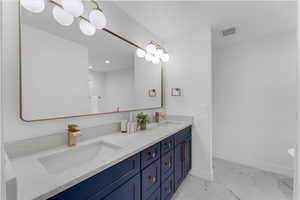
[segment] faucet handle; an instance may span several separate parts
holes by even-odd
[[[69,124],[68,126],[68,130],[71,131],[80,131],[79,126],[75,124]]]

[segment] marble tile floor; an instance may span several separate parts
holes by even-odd
[[[212,182],[200,179],[196,177],[189,175],[182,184],[172,199],[173,200],[292,200],[292,179],[284,176],[261,170],[244,166],[219,159],[214,159],[214,174],[215,178]]]

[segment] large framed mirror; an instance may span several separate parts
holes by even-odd
[[[20,115],[22,120],[27,121],[37,121],[84,116],[118,112],[133,111],[148,109],[161,108],[163,103],[162,86],[162,64],[154,64],[136,56],[136,51],[138,47],[135,43],[130,41],[107,29],[97,31],[95,35],[91,37],[85,35],[80,32],[77,24],[66,27],[60,25],[53,19],[51,6],[47,6],[45,11],[41,13],[32,13],[20,7],[20,52],[21,56],[20,63]]]

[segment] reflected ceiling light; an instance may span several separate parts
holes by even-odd
[[[70,14],[60,7],[58,6],[54,6],[53,10],[52,12],[53,16],[58,23],[64,26],[68,26],[72,24],[74,20],[74,17]]]
[[[168,62],[170,58],[170,56],[166,53],[165,53],[161,56],[161,60],[164,62]]]
[[[75,17],[78,17],[82,15],[84,10],[84,8],[83,4],[81,0],[62,0],[61,2],[63,9]]]
[[[151,41],[146,47],[146,51],[151,54],[154,54],[156,51],[156,47]]]
[[[93,69],[93,66],[89,66],[88,69],[91,69],[89,70]]]
[[[45,8],[45,4],[44,0],[20,0],[21,5],[26,9],[30,11],[35,13],[39,13],[43,11]]]
[[[105,61],[106,64],[110,64],[110,61],[108,60]]]
[[[145,57],[146,53],[145,51],[139,48],[136,50],[136,55],[141,58],[144,57]]]
[[[96,33],[96,29],[94,25],[93,25],[85,19],[81,19],[79,25],[80,29],[82,33],[88,36],[91,36],[95,34]]]
[[[96,28],[101,29],[102,29],[106,27],[107,21],[105,16],[101,9],[97,8],[93,10],[92,10],[89,15],[89,19],[92,25],[93,24]]]

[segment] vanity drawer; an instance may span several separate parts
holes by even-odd
[[[142,168],[144,168],[160,157],[160,143],[159,143],[157,144],[156,144],[148,148],[141,153],[141,164]]]
[[[147,200],[161,200],[161,192],[159,187],[154,193],[150,194],[150,196],[145,199]]]
[[[142,171],[142,199],[144,200],[157,189],[160,187],[160,160],[157,160]]]
[[[185,140],[191,137],[191,127],[192,126],[188,127],[180,131],[174,136],[175,140],[175,146],[176,146],[181,143]]]
[[[86,200],[96,195],[100,198],[103,198],[118,187],[123,184],[140,171],[140,154],[131,157],[117,164],[112,167],[105,170],[93,176],[70,188],[58,194],[53,197],[49,198],[49,200],[60,200],[65,199],[63,200],[71,199],[82,200]]]
[[[167,138],[161,142],[161,155],[163,155],[167,153],[173,149],[174,145],[174,137],[172,136]]]
[[[161,158],[161,180],[163,181],[172,174],[174,167],[174,155],[173,151],[171,151],[165,155]]]
[[[162,183],[161,188],[161,200],[170,200],[172,197],[174,193],[174,179],[172,174],[167,180]]]

